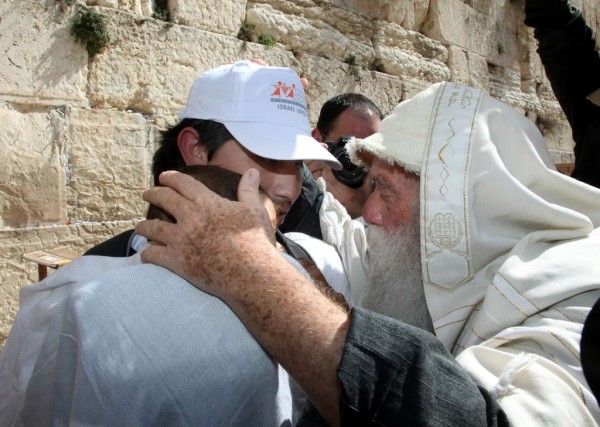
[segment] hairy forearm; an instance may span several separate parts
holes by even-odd
[[[302,387],[317,409],[330,424],[335,425],[339,424],[339,383],[336,373],[341,357],[349,322],[347,313],[336,304],[325,297],[300,273],[271,248],[250,247],[244,264],[244,275],[224,289],[221,296],[237,315],[261,344],[290,374]]]
[[[161,182],[174,188],[156,187],[143,194],[145,199],[155,205],[166,209],[177,219],[175,224],[157,220],[143,221],[136,226],[136,231],[155,243],[141,253],[142,261],[161,265],[185,278],[199,288],[221,298],[229,305],[264,348],[294,377],[329,424],[339,425],[339,384],[336,373],[342,354],[349,321],[347,313],[338,305],[325,297],[297,270],[277,252],[272,241],[272,229],[258,195],[258,173],[251,169],[243,176],[238,189],[238,198],[245,203],[235,203],[220,198],[189,176],[174,172],[161,174]]]

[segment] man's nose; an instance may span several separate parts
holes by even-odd
[[[288,174],[284,175],[280,175],[277,184],[274,189],[275,196],[278,198],[282,198],[290,201],[290,204],[294,202],[299,196],[301,191],[301,178],[300,174]]]
[[[363,218],[367,223],[371,225],[382,226],[383,224],[381,212],[375,193],[371,193],[367,199],[363,207]]]

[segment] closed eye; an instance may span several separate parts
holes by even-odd
[[[381,179],[373,178],[371,181],[371,191],[374,192],[377,190],[382,198],[386,199],[393,198],[398,198],[398,193],[385,182]]]

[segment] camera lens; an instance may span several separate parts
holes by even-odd
[[[345,148],[346,144],[350,141],[351,137],[346,136],[342,136],[334,143],[328,143],[328,148],[330,152],[342,165],[342,170],[332,170],[334,177],[343,184],[352,188],[358,188],[362,185],[364,178],[367,173],[365,169],[352,163]]]

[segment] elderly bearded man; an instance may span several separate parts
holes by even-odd
[[[419,197],[419,231],[423,296],[414,298],[426,307],[435,335],[405,323],[358,307],[348,314],[322,296],[298,273],[280,260],[266,238],[256,190],[259,181],[255,170],[246,174],[238,192],[245,203],[225,203],[185,177],[172,173],[163,174],[161,181],[172,188],[150,189],[144,198],[160,206],[172,206],[177,225],[153,221],[139,223],[138,231],[159,243],[141,254],[144,260],[164,265],[227,302],[267,351],[295,377],[324,418],[331,424],[422,425],[492,425],[509,423],[519,425],[596,425],[600,412],[583,375],[578,351],[583,321],[600,294],[600,191],[552,170],[543,139],[535,126],[520,114],[482,92],[458,84],[437,84],[398,106],[392,115],[383,121],[379,133],[354,144],[355,155],[370,166],[375,187],[365,206],[365,219],[388,234],[409,223]],[[339,245],[348,259],[359,254],[364,236],[351,220],[338,228]],[[225,236],[213,232],[221,221],[238,225]],[[368,255],[362,265],[372,268]]]

